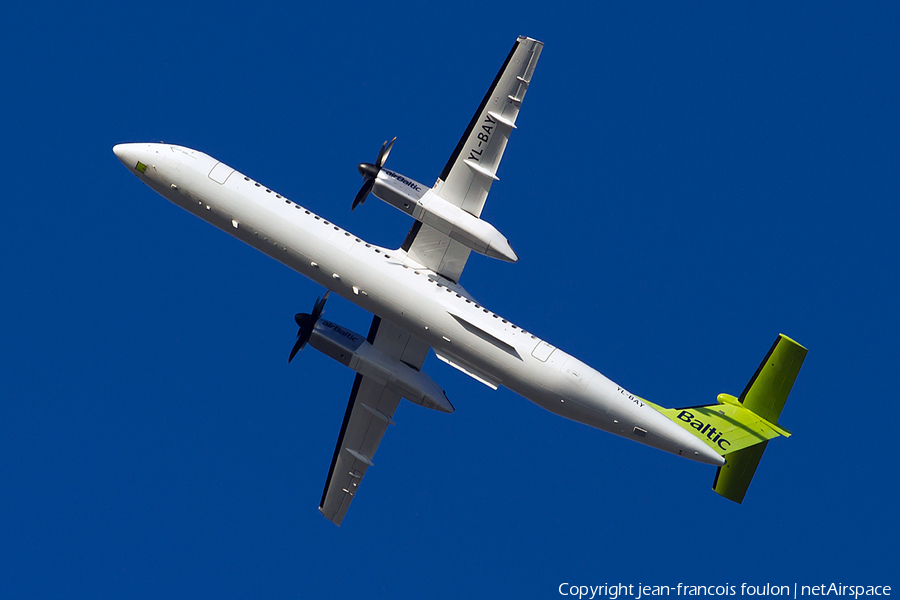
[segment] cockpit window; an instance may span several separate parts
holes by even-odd
[[[146,165],[140,162],[137,162],[135,169],[139,172],[141,173],[145,173],[146,169]]]

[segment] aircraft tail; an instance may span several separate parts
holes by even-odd
[[[781,333],[775,342],[739,397],[723,394],[718,395],[718,404],[677,409],[658,408],[662,413],[701,439],[726,459],[726,464],[718,468],[713,485],[715,493],[741,504],[769,440],[779,436],[789,437],[792,433],[776,424],[807,353],[807,349]]]

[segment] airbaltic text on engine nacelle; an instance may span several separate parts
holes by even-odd
[[[493,225],[450,203],[434,193],[432,189],[392,171],[382,168],[377,175],[372,192],[375,196],[425,224],[476,251],[487,256],[515,263],[519,258],[512,249],[507,239]]]
[[[455,410],[443,390],[431,377],[385,354],[370,344],[365,337],[324,319],[319,319],[316,323],[308,343],[321,352],[364,376],[386,385],[387,388],[407,399],[422,406],[450,414]]]

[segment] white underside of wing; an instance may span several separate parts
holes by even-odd
[[[454,240],[428,225],[422,224],[417,224],[419,228],[414,241],[407,252],[409,258],[454,282],[458,281],[464,268],[471,250],[468,246]]]
[[[368,378],[357,375],[344,425],[336,447],[332,465],[319,509],[324,516],[339,526],[351,503],[368,468],[374,464],[373,457],[388,426],[393,422],[392,417],[400,401],[400,396]]]
[[[520,37],[497,76],[433,189],[436,194],[476,216],[480,216],[492,183],[498,179],[497,171],[511,133],[543,47],[541,42],[525,37]]]
[[[353,387],[319,509],[324,516],[336,524],[340,525],[353,499],[368,468],[374,465],[374,455],[389,425],[394,424],[393,417],[401,397],[381,383],[358,374]],[[427,355],[429,345],[389,322],[376,317],[373,325],[374,339],[371,343],[380,351],[407,364],[416,369],[420,369]]]
[[[497,172],[511,132],[516,127],[515,123],[543,46],[542,42],[526,37],[519,37],[464,133],[433,188],[433,192],[443,199],[476,217],[480,216],[492,183],[498,179]],[[417,224],[413,228],[404,247],[411,259],[453,281],[458,281],[470,252],[468,247],[451,239],[446,235],[426,225]]]

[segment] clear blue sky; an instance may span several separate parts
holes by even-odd
[[[559,583],[740,584],[897,583],[897,536],[898,208],[900,17],[896,3],[543,3],[320,3],[295,9],[265,1],[252,3],[83,3],[9,8],[0,29],[3,201],[0,438],[0,596],[15,598],[301,597],[556,598]],[[361,182],[355,165],[373,159],[383,141],[397,135],[389,167],[427,184],[434,181],[517,35],[530,35],[547,44],[484,214],[508,237],[521,259],[515,266],[474,255],[461,281],[483,304],[585,361],[642,397],[673,407],[714,401],[719,392],[739,393],[779,331],[808,346],[809,355],[780,421],[795,437],[771,442],[743,506],[729,503],[710,491],[714,470],[558,418],[506,390],[494,392],[433,358],[425,366],[458,408],[449,417],[404,402],[341,529],[316,511],[354,375],[310,348],[288,367],[296,312],[310,308],[321,288],[154,195],[125,170],[110,150],[115,143],[162,140],[201,149],[370,241],[397,247],[410,226],[406,216],[372,199],[351,215],[349,206]],[[335,296],[327,306],[329,318],[364,333],[372,317]]]

